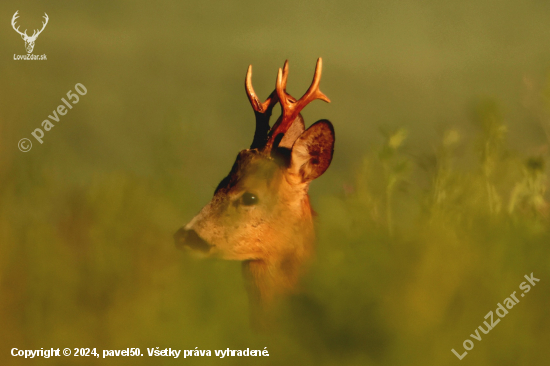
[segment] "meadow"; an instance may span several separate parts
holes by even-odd
[[[0,71],[0,364],[5,365],[116,365],[229,364],[240,365],[542,365],[548,359],[550,338],[550,197],[549,193],[550,95],[550,8],[545,2],[485,1],[407,3],[338,1],[294,2],[166,2],[159,6],[143,1],[50,2],[47,6],[37,1],[0,5],[4,28],[1,34]],[[324,60],[322,90],[333,103],[314,102],[303,112],[307,126],[322,118],[331,119],[337,133],[334,161],[323,177],[311,184],[310,194],[317,217],[317,252],[299,293],[285,304],[278,327],[269,333],[256,333],[249,327],[248,304],[239,262],[199,260],[175,248],[172,235],[209,201],[218,182],[228,173],[238,151],[251,145],[255,120],[242,86],[247,66],[254,65],[254,86],[260,97],[266,97],[274,86],[276,71],[289,58],[289,92],[299,98],[311,80],[317,56]],[[66,357],[30,360],[9,355],[12,349],[66,348],[126,349],[130,347],[191,350],[268,349],[270,357],[114,358]],[[532,273],[539,281],[480,342],[470,337],[489,311],[494,311]],[[25,54],[23,41],[7,23],[17,9],[22,27],[32,29],[46,11],[51,21],[36,42],[35,54],[48,54],[48,61],[16,61],[11,54]],[[38,142],[30,135],[78,82],[86,86],[87,94]],[[23,154],[16,146],[21,137],[32,139],[32,150]],[[461,361],[450,350],[463,354],[466,338],[475,345]]]

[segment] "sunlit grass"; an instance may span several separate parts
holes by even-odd
[[[133,8],[116,2],[89,2],[84,9],[62,5],[37,44],[52,57],[50,64],[8,64],[2,61],[5,87],[0,112],[0,327],[0,365],[161,365],[165,364],[304,365],[447,365],[459,362],[453,354],[489,313],[531,273],[542,280],[461,362],[471,365],[545,365],[550,341],[550,214],[549,209],[550,81],[522,74],[544,66],[527,59],[534,56],[543,64],[547,18],[541,2],[504,20],[509,29],[477,17],[526,7],[527,3],[495,9],[493,4],[465,3],[464,14],[435,2],[432,28],[423,6],[383,3],[371,12],[371,2],[316,6],[283,2],[291,10],[281,25],[281,11],[244,3],[242,8],[205,3],[167,2],[163,7],[143,2]],[[317,118],[331,118],[337,135],[334,164],[310,189],[317,215],[318,249],[299,295],[284,305],[277,330],[257,335],[249,328],[248,305],[239,263],[213,260],[199,261],[173,247],[172,234],[206,203],[220,179],[228,172],[239,149],[248,147],[253,133],[253,116],[241,86],[248,63],[254,63],[255,88],[265,96],[272,90],[275,68],[290,57],[293,92],[310,81],[309,62],[322,55],[325,61],[322,89],[334,102],[313,104],[304,113],[308,125]],[[114,349],[157,347],[183,349],[269,348],[270,359],[189,359],[172,361],[142,358],[27,360],[8,356],[12,347],[23,349],[90,347]],[[90,92],[63,123],[55,126],[43,144],[24,154],[17,150],[16,142],[31,133],[74,83],[83,82]],[[23,46],[15,33],[0,36],[7,48]],[[509,41],[523,47],[512,55]],[[477,98],[478,91],[491,97]]]
[[[549,277],[550,242],[547,188],[547,154],[529,155],[510,151],[506,145],[506,127],[494,102],[480,102],[472,119],[478,135],[468,140],[456,126],[446,129],[434,147],[432,156],[422,157],[410,152],[406,128],[382,133],[380,143],[358,160],[354,178],[339,191],[322,195],[318,208],[319,252],[304,283],[304,292],[289,302],[278,330],[268,335],[254,334],[248,326],[248,306],[238,263],[195,260],[174,249],[170,235],[181,225],[179,211],[173,204],[174,181],[159,182],[123,172],[92,174],[92,180],[68,183],[54,168],[39,170],[33,178],[42,184],[30,184],[25,169],[4,159],[0,211],[0,277],[3,300],[0,312],[3,330],[2,342],[22,348],[61,347],[95,347],[105,349],[133,347],[157,347],[216,349],[268,346],[277,365],[299,360],[304,364],[351,364],[407,365],[442,364],[455,357],[449,350],[459,348],[495,304],[517,289],[524,275],[532,272],[542,280],[512,313],[468,354],[468,362],[481,365],[498,364],[504,355],[530,365],[545,351],[540,345],[550,340],[545,304],[549,301],[546,283]],[[186,213],[197,209],[204,203],[186,196]],[[474,159],[465,165],[456,151],[469,150]],[[233,364],[253,364],[270,361],[232,359]],[[88,359],[75,359],[73,364],[94,364]],[[116,360],[116,364],[140,364],[133,360]],[[10,358],[9,364],[24,364],[22,359]],[[198,364],[210,364],[208,359],[192,360]]]

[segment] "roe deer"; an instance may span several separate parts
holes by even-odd
[[[324,173],[331,163],[335,138],[332,124],[327,120],[320,120],[306,130],[300,112],[308,104],[316,99],[331,102],[319,89],[323,59],[318,58],[312,84],[302,98],[297,100],[286,92],[288,61],[279,69],[275,89],[263,104],[258,99],[251,84],[252,66],[248,68],[245,80],[245,88],[256,117],[256,129],[251,147],[239,153],[231,170],[218,186],[211,201],[186,225],[174,234],[175,246],[187,248],[224,259],[243,261],[243,272],[252,310],[270,308],[274,301],[295,291],[303,265],[312,254],[314,245],[314,222],[308,194],[309,183]],[[272,110],[278,101],[281,106],[282,114],[270,130],[269,122]]]

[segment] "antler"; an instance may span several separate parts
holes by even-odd
[[[39,34],[43,31],[47,24],[49,20],[49,18],[45,12],[45,16],[42,17],[45,18],[45,22],[42,23],[43,25],[42,29],[39,31],[35,30],[30,38],[37,38]]]
[[[16,11],[16,12],[12,18],[12,22],[11,23],[14,30],[22,36],[25,36],[25,38],[32,39],[36,39],[41,32],[43,31],[47,24],[49,20],[49,18],[45,12],[45,14],[44,19],[45,17],[45,22],[41,23],[44,25],[40,31],[34,30],[33,35],[29,37],[26,33],[27,28],[24,33],[19,31],[19,25],[16,29],[16,20],[19,16],[18,15],[18,11]]]
[[[27,33],[26,35],[26,29],[24,33],[20,32],[19,29],[19,25],[16,29],[16,20],[19,16],[18,15],[18,11],[16,11],[16,12],[12,18],[12,22],[11,23],[14,30],[22,36],[28,37]]]
[[[269,133],[268,140],[265,147],[268,152],[272,149],[274,143],[278,135],[286,133],[290,127],[292,123],[296,118],[304,107],[315,99],[320,99],[326,102],[330,102],[330,99],[319,90],[319,86],[322,72],[322,58],[319,58],[317,62],[315,71],[312,83],[306,93],[297,101],[285,91],[288,71],[284,71],[279,69],[276,86],[276,91],[282,110],[282,116],[273,127]]]
[[[269,122],[273,108],[279,100],[276,88],[263,103],[260,102],[253,88],[251,78],[252,80],[252,65],[249,65],[245,80],[245,88],[247,95],[255,114],[256,120],[256,128],[253,141],[250,149],[259,148],[263,148],[266,144],[268,136],[269,127]],[[283,90],[286,89],[286,84],[288,73],[288,60],[286,60],[282,71],[281,82]]]

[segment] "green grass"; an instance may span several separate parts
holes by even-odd
[[[548,68],[550,64],[549,7],[544,3],[507,2],[502,4],[487,0],[479,2],[408,4],[368,1],[262,4],[244,1],[235,4],[167,2],[162,6],[145,2],[101,1],[43,5],[33,1],[19,9],[21,26],[30,29],[46,10],[51,22],[37,41],[34,52],[48,54],[48,62],[21,63],[9,59],[12,53],[23,54],[23,40],[7,26],[0,38],[7,52],[0,59],[3,81],[0,96],[0,365],[164,365],[172,364],[359,365],[542,365],[547,362],[550,339],[550,251],[549,172],[550,116]],[[317,254],[302,285],[304,291],[284,305],[278,328],[267,334],[254,334],[249,326],[248,305],[239,263],[210,260],[201,261],[175,249],[171,236],[209,200],[219,180],[228,172],[238,151],[249,146],[253,135],[253,115],[242,87],[247,65],[254,64],[254,88],[261,97],[271,93],[277,68],[290,59],[289,92],[299,98],[311,80],[315,59],[322,55],[324,64],[321,88],[333,103],[312,103],[304,113],[307,125],[322,117],[332,120],[336,133],[335,158],[326,173],[309,189],[317,216]],[[52,348],[142,349],[155,347],[179,349],[269,349],[270,358],[124,359],[69,358],[26,360],[9,356],[10,348],[29,349]],[[453,354],[484,320],[531,272],[541,280],[461,362]],[[26,154],[16,149],[17,141],[31,133],[78,81],[89,89],[72,111]],[[3,20],[10,19],[16,9],[0,9]]]

